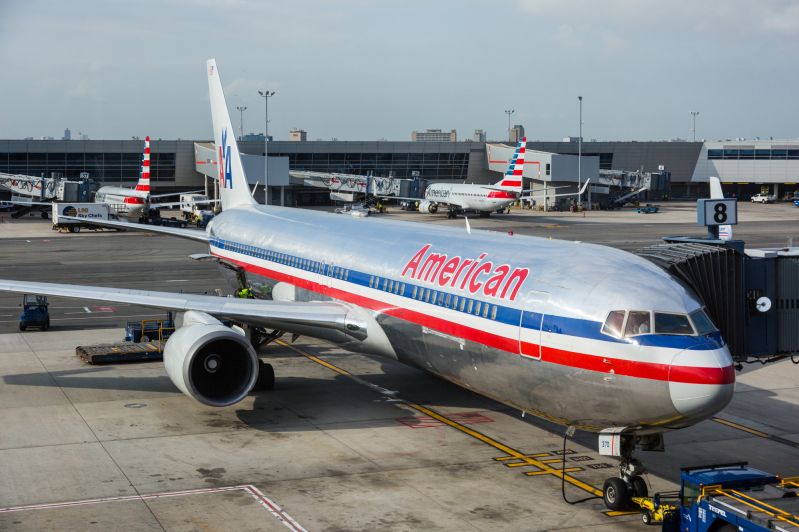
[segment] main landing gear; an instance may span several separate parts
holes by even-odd
[[[608,509],[617,511],[630,509],[632,505],[632,497],[648,497],[648,489],[646,481],[641,477],[646,471],[642,464],[632,456],[636,444],[647,450],[662,450],[663,446],[662,433],[644,437],[629,435],[613,435],[620,439],[620,452],[619,477],[608,478],[603,484],[603,499]],[[600,437],[600,450],[602,440]]]
[[[258,377],[252,391],[270,391],[274,389],[275,381],[275,375],[273,366],[259,359],[259,372]]]

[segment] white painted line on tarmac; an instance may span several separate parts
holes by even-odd
[[[171,280],[165,280],[164,282],[172,283],[175,282],[191,282],[191,280],[187,279],[175,279]]]
[[[308,532],[297,521],[253,485],[240,485],[227,487],[209,488],[202,488],[169,492],[165,492],[143,495],[136,495],[109,497],[50,503],[4,507],[0,507],[0,513],[6,513],[47,509],[53,509],[123,501],[145,501],[163,498],[186,496],[200,494],[207,494],[234,491],[244,491],[252,497],[275,518],[292,531],[299,532]]]
[[[91,313],[92,311],[86,306],[84,306],[83,309],[86,313]]]

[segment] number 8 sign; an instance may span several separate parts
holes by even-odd
[[[697,203],[697,220],[699,226],[733,225],[737,224],[737,200],[733,199],[699,199]]]

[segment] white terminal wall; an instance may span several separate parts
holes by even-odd
[[[599,175],[599,156],[585,156],[565,155],[527,149],[525,155],[525,163],[523,176],[537,181],[548,182],[578,182],[578,175],[583,183],[590,178],[596,183]],[[489,170],[503,173],[507,170],[508,162],[517,148],[502,144],[493,144],[487,143],[486,148]],[[578,169],[578,163],[581,158],[582,167]],[[549,165],[549,172],[547,175],[547,165]]]
[[[772,184],[777,183],[792,184],[799,183],[799,159],[773,159],[769,160],[761,159],[708,159],[708,150],[739,149],[799,149],[799,141],[784,141],[775,141],[705,142],[702,147],[691,181],[696,182],[707,182],[710,176],[718,176],[722,183],[755,183]]]

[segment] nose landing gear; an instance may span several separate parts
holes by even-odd
[[[608,478],[603,484],[603,498],[607,509],[618,511],[632,508],[632,497],[648,497],[648,486],[642,476],[646,471],[643,465],[633,457],[633,452],[637,444],[644,450],[663,450],[663,443],[662,434],[657,434],[645,436],[639,436],[624,434],[613,434],[609,435],[600,435],[600,454],[620,456],[619,477]],[[610,447],[619,449],[618,454],[610,453],[602,453],[603,447],[603,437],[614,438],[617,445]]]

